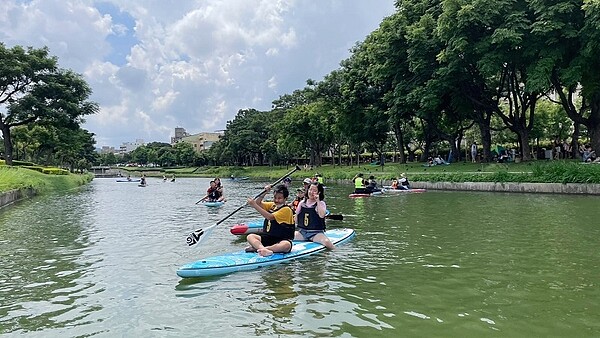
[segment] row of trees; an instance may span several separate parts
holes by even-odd
[[[8,165],[12,165],[15,154],[19,159],[74,168],[85,168],[95,161],[94,135],[81,127],[84,116],[96,113],[99,109],[97,104],[88,100],[92,90],[81,76],[69,70],[59,68],[57,58],[50,56],[47,48],[34,49],[30,47],[25,49],[19,45],[8,49],[0,42],[0,126],[3,142],[3,157]]]
[[[275,163],[305,156],[315,165],[320,165],[324,151],[330,150],[340,161],[357,155],[365,149],[380,155],[386,151],[397,151],[400,161],[404,162],[418,151],[425,158],[442,145],[460,159],[460,145],[478,139],[483,146],[483,158],[490,161],[492,142],[515,142],[524,161],[531,159],[533,139],[549,140],[571,136],[573,152],[578,149],[578,142],[586,136],[595,149],[600,149],[600,34],[600,3],[596,1],[572,0],[503,0],[492,2],[465,0],[397,0],[396,13],[384,19],[379,28],[351,50],[351,56],[319,82],[309,80],[305,88],[283,96],[274,102],[271,111],[242,110],[227,126],[224,137],[210,149],[209,158],[219,164],[236,164]]]
[[[134,163],[144,165],[153,164],[161,167],[182,166],[202,166],[207,164],[208,160],[204,154],[197,154],[190,143],[180,142],[172,146],[167,143],[153,142],[142,146],[141,146],[130,152],[122,155],[116,155],[113,153],[101,154],[97,162],[102,165],[113,165],[121,163]]]

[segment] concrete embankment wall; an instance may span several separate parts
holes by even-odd
[[[30,188],[25,189],[21,189],[8,191],[9,192],[0,193],[0,208],[25,198],[33,197],[36,193],[35,189]]]
[[[600,195],[600,184],[587,184],[569,183],[565,184],[557,183],[516,183],[508,182],[504,183],[486,182],[464,182],[460,183],[448,182],[411,182],[411,188],[421,188],[433,190],[447,190],[470,191],[516,192],[529,193],[573,194],[590,195]]]

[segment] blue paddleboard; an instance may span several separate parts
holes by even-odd
[[[221,201],[215,201],[213,202],[203,202],[203,206],[204,205],[207,207],[218,207],[222,206],[225,202]]]
[[[265,266],[286,262],[311,255],[327,249],[320,244],[308,241],[294,241],[292,251],[286,254],[278,253],[265,257],[260,256],[258,253],[249,253],[244,251],[240,251],[206,258],[198,261],[181,266],[177,271],[177,275],[183,278],[188,278],[209,276],[225,274],[240,271],[250,270]],[[326,234],[334,245],[343,244],[351,239],[356,235],[354,229],[332,229],[326,231]]]

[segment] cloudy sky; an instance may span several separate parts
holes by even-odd
[[[319,80],[339,66],[339,62],[349,56],[349,49],[377,28],[382,19],[394,12],[393,0],[154,0],[141,1],[119,0],[98,1],[76,0],[1,0],[3,9],[0,13],[0,39],[8,48],[17,45],[39,47],[48,46],[51,54],[59,57],[59,65],[82,74],[93,89],[92,101],[99,102],[101,113],[86,118],[85,128],[96,134],[97,147],[107,145],[117,147],[122,143],[136,140],[168,142],[177,125],[191,133],[224,129],[227,121],[233,119],[239,109],[250,108],[269,111],[272,101],[282,95],[304,87],[307,79]]]

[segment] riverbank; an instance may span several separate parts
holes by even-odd
[[[6,166],[0,166],[0,208],[17,201],[26,198],[39,194],[52,193],[50,192],[69,190],[90,182],[94,176],[90,174],[81,174],[54,175],[44,174],[33,170],[16,167]]]
[[[565,161],[538,161],[522,163],[469,163],[463,162],[446,165],[428,166],[421,163],[389,163],[384,166],[363,165],[357,166],[338,166],[326,165],[316,168],[302,168],[290,176],[295,183],[319,173],[324,177],[326,182],[334,182],[352,185],[352,178],[358,173],[362,173],[365,178],[374,177],[381,186],[390,185],[392,179],[403,173],[408,177],[413,187],[434,190],[446,190],[514,192],[565,194],[600,195],[600,164],[584,164],[577,161],[567,160]],[[249,177],[250,179],[275,180],[292,170],[293,166],[218,167],[203,167],[168,169],[147,171],[142,168],[134,168],[131,174],[140,176],[142,172],[150,176],[158,176],[175,174],[179,177],[221,177],[225,183],[229,177]]]
[[[375,166],[367,164],[351,166],[339,166],[325,165],[315,168],[303,168],[291,175],[293,180],[301,180],[319,173],[327,180],[351,180],[357,173],[362,173],[365,178],[372,176],[379,182],[389,182],[394,178],[399,177],[404,172],[411,182],[487,182],[506,183],[510,182],[527,183],[559,183],[600,184],[600,164],[585,164],[572,160],[562,161],[538,161],[522,163],[470,163],[462,162],[449,165],[427,166],[420,163],[389,163],[384,166]],[[176,175],[178,177],[219,177],[224,180],[230,177],[247,177],[255,179],[275,179],[282,176],[294,168],[293,166],[216,167],[207,166],[203,167],[179,168],[137,168],[125,169],[134,176],[140,176],[143,172],[148,176]]]

